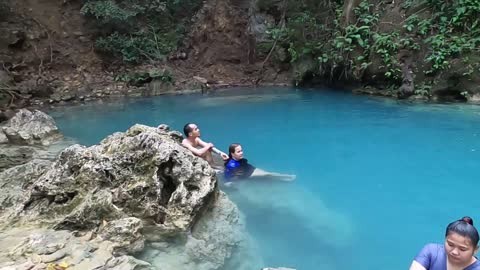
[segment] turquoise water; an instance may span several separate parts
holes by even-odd
[[[266,89],[240,89],[209,95],[167,96],[77,107],[56,110],[53,115],[64,134],[88,145],[94,144],[115,131],[124,131],[136,122],[153,126],[164,123],[179,131],[187,121],[199,124],[203,140],[214,142],[217,147],[225,151],[231,142],[240,142],[249,161],[262,169],[298,175],[295,182],[242,182],[226,192],[245,215],[249,232],[255,241],[257,255],[262,259],[254,269],[264,266],[287,266],[299,269],[367,270],[386,269],[408,269],[413,257],[426,242],[442,242],[445,228],[449,222],[467,214],[480,221],[480,206],[477,201],[479,184],[477,180],[480,149],[480,107],[454,104],[446,105],[416,104],[356,95],[337,91],[325,90],[317,91],[309,90],[264,88]]]

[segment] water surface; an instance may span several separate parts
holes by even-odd
[[[258,269],[263,266],[285,266],[300,269],[367,270],[386,269],[408,269],[413,257],[426,242],[442,242],[445,226],[451,221],[465,215],[480,219],[477,195],[480,184],[477,180],[480,148],[480,108],[476,106],[451,104],[447,105],[417,104],[364,96],[323,89],[266,88],[262,89],[239,89],[208,95],[168,96],[83,106],[56,110],[53,115],[63,133],[87,145],[94,144],[113,132],[124,131],[136,123],[154,126],[164,123],[179,131],[187,121],[199,124],[203,140],[214,142],[217,147],[226,151],[229,143],[240,142],[250,162],[263,169],[298,175],[294,183],[270,182],[241,182],[227,192],[246,217],[248,231],[255,241],[255,251],[261,260],[251,269]]]

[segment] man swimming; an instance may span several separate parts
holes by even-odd
[[[223,160],[228,160],[228,155],[219,150],[211,143],[207,143],[200,139],[200,130],[196,124],[191,123],[187,123],[184,127],[183,131],[186,137],[182,142],[182,145],[191,151],[195,155],[201,157],[207,161],[211,166],[214,166],[213,158],[211,153],[212,151],[221,156]]]

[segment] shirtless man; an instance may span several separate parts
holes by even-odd
[[[229,158],[227,154],[226,154],[214,147],[213,143],[207,143],[200,139],[200,130],[197,125],[191,123],[187,123],[184,127],[184,133],[186,137],[182,142],[182,145],[191,151],[195,155],[201,157],[207,161],[212,167],[214,164],[213,158],[211,153],[212,151],[218,154],[225,160]]]

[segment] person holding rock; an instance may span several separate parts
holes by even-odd
[[[477,230],[473,225],[473,220],[469,217],[463,217],[463,218],[455,221],[449,224],[446,229],[445,240],[444,244],[427,244],[414,259],[409,269],[414,270],[480,270],[480,263],[474,255],[478,250],[479,235]]]
[[[211,152],[213,152],[221,156],[223,160],[228,160],[228,155],[214,147],[214,144],[205,142],[200,138],[200,130],[196,124],[191,123],[187,123],[184,127],[183,131],[186,137],[182,142],[182,145],[191,151],[195,155],[203,158],[213,167],[215,166]]]
[[[287,181],[293,181],[296,177],[295,175],[283,174],[265,171],[254,166],[248,163],[247,159],[243,158],[243,150],[241,144],[234,143],[229,146],[229,154],[228,159],[225,163],[225,169],[224,174],[226,182],[230,182],[233,180],[237,179],[256,178],[275,179]]]

